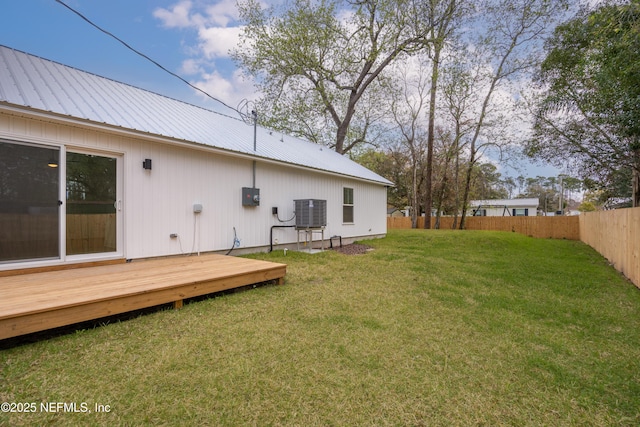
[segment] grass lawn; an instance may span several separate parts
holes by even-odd
[[[180,310],[167,310],[0,351],[0,402],[35,403],[36,413],[0,413],[0,425],[266,425],[333,426],[542,425],[640,425],[640,291],[611,268],[597,252],[580,242],[535,239],[513,233],[406,230],[391,230],[385,239],[364,242],[376,249],[364,255],[346,255],[334,252],[312,255],[279,251],[252,257],[288,263],[287,283],[283,286],[270,285],[189,304]],[[43,413],[41,403],[76,403],[77,412]],[[109,412],[94,412],[97,404]]]

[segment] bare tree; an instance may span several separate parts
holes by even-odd
[[[412,228],[417,228],[417,219],[420,213],[420,202],[419,181],[423,172],[421,166],[423,162],[426,149],[427,133],[423,126],[423,111],[427,98],[429,82],[425,70],[425,65],[421,58],[417,57],[411,60],[402,62],[393,67],[398,78],[390,83],[391,109],[391,114],[399,132],[399,142],[409,156],[411,179],[411,210]]]
[[[330,145],[339,153],[346,153],[358,144],[367,140],[367,125],[359,125],[360,132],[353,132],[352,123],[364,120],[358,108],[364,98],[383,71],[398,58],[419,52],[432,42],[430,2],[415,0],[294,0],[286,5],[288,9],[280,10],[274,7],[263,9],[257,0],[242,0],[239,4],[240,17],[245,24],[241,38],[241,45],[233,54],[236,61],[245,71],[256,78],[263,95],[261,104],[265,113],[263,119],[268,126]],[[332,142],[325,139],[327,134],[335,135]]]
[[[452,161],[459,159],[459,152],[458,141],[455,134],[450,130],[446,130],[443,128],[436,128],[437,135],[434,148],[435,155],[434,176],[434,201],[436,209],[436,219],[434,225],[434,229],[439,229],[441,214],[444,207],[447,194],[450,192],[449,181],[454,181],[454,198],[456,195],[456,186],[458,174],[458,170],[450,171]]]
[[[431,19],[429,26],[433,43],[427,52],[431,60],[431,78],[428,117],[427,146],[427,152],[425,178],[425,217],[424,228],[431,228],[431,216],[433,197],[432,187],[433,175],[433,158],[435,134],[435,127],[437,92],[441,61],[444,50],[451,45],[454,35],[455,25],[472,9],[472,2],[458,0],[434,1],[428,1],[431,12],[427,15]]]
[[[444,125],[450,127],[452,136],[449,144],[443,143],[447,161],[454,160],[454,174],[453,185],[455,210],[452,228],[457,228],[458,214],[461,207],[460,192],[460,157],[468,144],[468,137],[474,129],[475,122],[472,108],[476,99],[474,90],[477,86],[476,77],[471,70],[472,64],[467,63],[462,56],[451,56],[450,61],[443,70],[442,89],[442,110],[441,119]],[[442,193],[447,188],[441,188]],[[445,179],[443,186],[447,184]]]
[[[481,104],[476,117],[475,128],[469,142],[466,177],[462,205],[460,228],[464,228],[465,219],[471,186],[472,172],[482,149],[488,146],[496,136],[483,135],[490,115],[493,97],[501,85],[531,70],[540,62],[538,52],[541,47],[540,42],[551,28],[555,20],[561,17],[566,5],[564,0],[490,0],[483,5],[481,15],[487,28],[486,32],[474,45],[476,57],[485,59],[484,64],[488,71],[484,76],[485,86],[481,88],[484,93],[481,97]],[[498,130],[494,125],[493,130]]]

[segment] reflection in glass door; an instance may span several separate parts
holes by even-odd
[[[39,260],[59,258],[59,164],[60,152],[58,148],[44,147],[0,140],[0,262]]]
[[[67,152],[66,169],[66,255],[76,255],[113,252],[117,252],[117,212],[118,208],[117,189],[117,159],[113,157]]]

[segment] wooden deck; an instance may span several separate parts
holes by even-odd
[[[97,266],[58,271],[40,272],[4,277],[0,277],[0,339],[8,338],[117,314],[172,302],[176,308],[181,307],[184,299],[276,279],[282,285],[287,265],[237,257],[207,254],[208,255],[137,261],[113,265]]]

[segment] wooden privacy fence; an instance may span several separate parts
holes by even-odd
[[[465,230],[480,230],[511,231],[538,238],[551,238],[575,240],[580,240],[592,247],[601,254],[619,271],[640,288],[640,207],[633,208],[583,213],[579,216],[557,217],[470,217],[466,218]],[[387,217],[387,225],[388,229],[399,228],[411,228],[411,218],[405,217]],[[450,229],[453,222],[453,217],[442,217],[440,223],[440,229]],[[424,218],[418,218],[418,228],[423,228]],[[435,224],[435,218],[432,218],[432,229]]]
[[[519,217],[508,216],[506,217],[467,217],[465,220],[465,230],[483,230],[506,231],[515,232],[537,238],[550,238],[576,240],[580,239],[579,221],[577,216],[539,217]],[[387,226],[389,229],[398,228],[411,228],[411,218],[407,217],[387,217]],[[451,229],[454,221],[454,217],[440,217],[440,229]],[[424,222],[424,218],[418,218],[418,228],[423,228]],[[435,218],[431,218],[432,229],[435,227]],[[460,218],[457,219],[459,224]]]
[[[633,208],[585,213],[580,216],[580,239],[603,255],[614,267],[632,281],[636,286],[640,287],[640,207]]]

